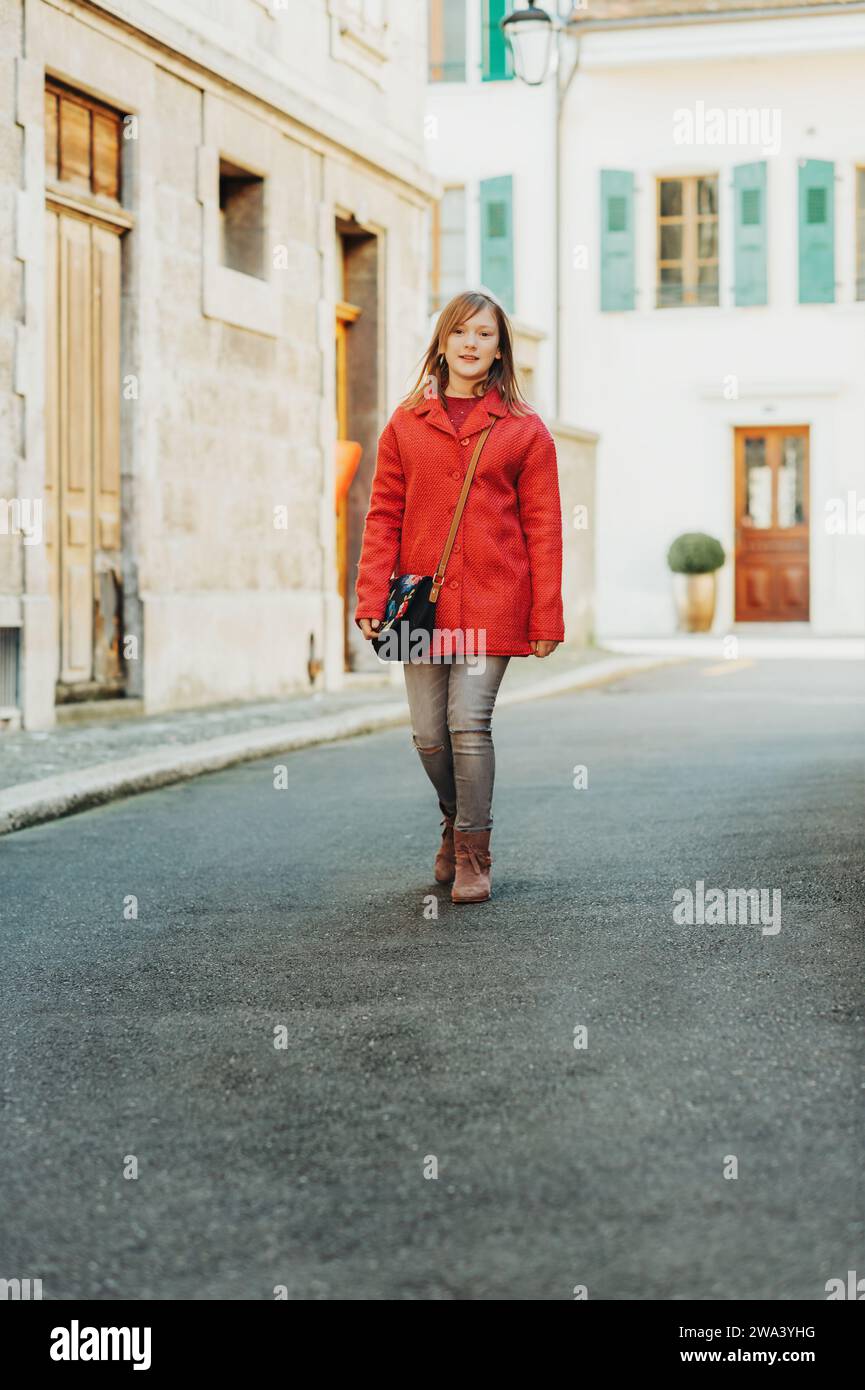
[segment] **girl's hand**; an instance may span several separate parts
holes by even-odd
[[[534,656],[542,658],[551,654],[559,644],[559,641],[549,640],[533,640],[530,643]]]
[[[371,620],[363,617],[359,622],[360,629],[365,639],[370,641],[376,634],[376,630],[381,627],[381,619],[375,619]]]

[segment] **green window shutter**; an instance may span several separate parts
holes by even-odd
[[[632,172],[617,170],[601,170],[601,311],[633,310],[635,305],[634,176]]]
[[[799,232],[798,258],[799,268],[799,303],[831,303],[835,298],[834,221],[834,163],[821,160],[803,160],[799,166],[799,195],[798,210]]]
[[[767,165],[764,160],[735,166],[733,170],[735,245],[735,302],[737,306],[764,305],[768,303],[767,286]]]
[[[481,277],[483,283],[510,313],[514,313],[513,229],[512,175],[506,175],[480,181],[481,250]]]
[[[483,80],[501,80],[513,78],[513,67],[510,47],[499,25],[505,15],[513,6],[506,0],[482,0],[482,31]]]

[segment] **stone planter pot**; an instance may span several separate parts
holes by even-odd
[[[716,576],[714,572],[697,574],[673,573],[673,588],[678,618],[679,631],[692,632],[706,632],[711,630],[714,618],[716,602]]]

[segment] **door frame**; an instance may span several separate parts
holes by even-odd
[[[43,117],[45,138],[44,199],[45,250],[44,303],[46,386],[43,410],[45,433],[44,477],[53,552],[49,564],[48,581],[54,608],[56,647],[53,704],[128,695],[130,681],[124,654],[124,611],[126,556],[124,532],[124,426],[122,416],[122,390],[127,331],[124,297],[125,240],[135,224],[134,214],[123,204],[125,156],[123,133],[124,111],[46,72],[43,90]],[[80,513],[74,528],[67,507],[70,470],[69,436],[72,347],[69,340],[70,286],[69,246],[75,241],[86,258],[86,278],[76,290],[87,325],[81,373],[90,385],[83,420],[83,449],[77,472],[87,480],[79,489],[87,498],[87,514]],[[80,605],[90,607],[89,632],[81,661],[73,660],[72,607],[66,563],[71,547],[80,546],[79,578],[84,585]],[[87,112],[87,125],[77,140],[64,145],[64,110]],[[117,312],[102,311],[114,300]]]
[[[810,623],[812,587],[811,526],[811,503],[810,494],[812,426],[808,423],[773,424],[758,423],[734,426],[733,546],[733,619],[736,624],[750,624],[756,622]],[[745,442],[748,437],[767,437],[767,462],[771,457],[772,479],[771,508],[773,518],[777,517],[778,468],[774,442],[787,434],[804,438],[802,491],[803,521],[784,528],[773,526],[768,529],[769,550],[783,555],[784,541],[803,542],[807,574],[806,613],[800,617],[789,617],[776,613],[771,616],[742,617],[739,608],[739,580],[742,552],[742,530],[741,521],[745,508]]]
[[[336,305],[335,326],[335,381],[337,428],[337,441],[348,440],[348,360],[350,349],[350,331],[352,326],[360,317],[363,311],[361,307],[344,300],[339,300]],[[336,540],[338,589],[342,601],[343,623],[343,670],[350,670],[350,656],[348,631],[349,613],[348,572],[348,531],[349,519],[348,498],[347,494],[341,500],[337,508]]]

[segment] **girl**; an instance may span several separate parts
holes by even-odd
[[[479,433],[495,421],[477,464],[434,613],[441,657],[403,663],[413,742],[438,797],[444,831],[433,869],[438,883],[452,883],[451,899],[458,904],[490,898],[492,803],[495,761],[490,722],[499,686],[512,656],[547,657],[564,638],[562,595],[562,520],[555,445],[550,431],[522,397],[515,379],[511,327],[503,308],[482,292],[458,294],[442,309],[416,384],[393,413],[381,436],[357,575],[355,622],[369,641],[383,622],[391,578],[408,572],[432,576],[440,559]],[[471,649],[479,649],[481,660],[459,660]]]

